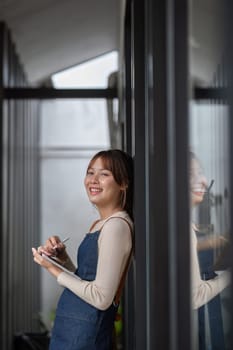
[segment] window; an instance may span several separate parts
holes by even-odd
[[[109,117],[110,112],[106,99],[89,99],[43,100],[41,110],[40,148],[41,160],[41,242],[45,241],[48,236],[56,234],[63,238],[68,235],[72,238],[66,243],[68,251],[75,262],[77,248],[83,236],[88,229],[90,224],[96,217],[97,213],[88,200],[84,189],[83,182],[88,161],[93,154],[102,149],[110,148]],[[107,88],[109,76],[117,70],[117,52],[112,52],[56,74],[52,78],[55,88]],[[57,288],[57,283],[42,271],[42,317],[50,329],[56,303],[61,291]]]

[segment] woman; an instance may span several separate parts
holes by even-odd
[[[132,216],[133,190],[133,162],[131,157],[121,150],[108,150],[97,153],[91,160],[88,166],[84,183],[89,200],[97,208],[100,217],[98,221],[94,222],[78,249],[77,263],[79,268],[74,267],[65,249],[64,245],[58,237],[53,236],[48,239],[45,244],[37,249],[32,248],[34,261],[42,266],[57,279],[58,283],[65,288],[58,303],[55,320],[50,343],[50,350],[95,350],[112,350],[112,335],[119,298],[119,294],[132,250],[132,240],[133,220]],[[73,275],[52,264],[44,258],[41,254],[54,255],[55,251],[56,256],[65,267],[74,272]]]
[[[193,308],[196,309],[208,302],[229,285],[230,281],[230,273],[227,271],[223,272],[218,276],[212,279],[208,280],[202,280],[200,275],[200,271],[197,252],[197,239],[195,231],[195,227],[196,226],[192,225],[191,230],[191,257],[192,279],[192,300]],[[199,160],[196,157],[191,151],[190,154],[191,158],[190,175],[191,197],[191,205],[194,207],[202,202],[207,189],[207,182],[202,170]]]

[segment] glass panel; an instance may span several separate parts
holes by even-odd
[[[42,105],[41,143],[41,147],[91,147],[106,148],[109,144],[109,132],[106,100],[102,99],[80,99],[76,100],[60,100],[44,101]]]
[[[229,168],[229,111],[226,102],[219,97],[214,100],[207,97],[202,103],[196,99],[190,105],[190,196],[192,225],[191,232],[192,300],[193,328],[193,349],[205,350],[219,349],[223,350],[230,349],[229,338],[229,322],[230,318],[229,311],[230,298],[229,247],[230,226],[229,213],[229,191],[230,187]],[[223,42],[223,4],[219,2],[210,2],[206,0],[202,1],[192,2],[191,15],[192,28],[190,42],[190,71],[193,89],[207,87],[212,89],[221,88],[226,80],[224,74],[225,67],[223,60],[224,55]]]
[[[88,99],[80,100],[61,100],[43,101],[41,110],[40,143],[41,165],[41,242],[44,242],[51,235],[57,235],[63,238],[69,236],[70,240],[67,243],[67,249],[74,262],[76,261],[76,254],[77,248],[83,236],[88,229],[88,225],[97,218],[97,213],[95,209],[88,200],[85,192],[83,182],[87,166],[90,159],[95,153],[102,149],[106,149],[110,147],[109,138],[109,133],[106,102],[105,100]],[[42,319],[50,330],[57,302],[62,290],[58,288],[56,281],[50,278],[46,272],[42,271]]]
[[[195,153],[196,160],[191,161],[191,185],[192,191],[191,198],[193,206],[191,211],[193,226],[193,234],[197,238],[196,252],[200,270],[200,274],[202,281],[198,281],[196,275],[193,287],[193,306],[196,310],[196,335],[199,341],[199,349],[228,349],[227,344],[228,320],[229,320],[228,307],[230,300],[229,288],[227,286],[229,277],[225,271],[229,266],[228,258],[229,226],[229,159],[227,131],[228,125],[228,111],[226,106],[216,105],[194,104],[192,106],[190,122],[191,132],[191,148]]]
[[[60,100],[44,100],[41,105],[40,145],[41,157],[41,239],[42,243],[51,235],[58,235],[63,238],[69,235],[70,239],[67,243],[67,250],[75,263],[76,259],[77,247],[92,223],[97,217],[97,212],[87,199],[83,182],[87,166],[91,157],[100,150],[110,148],[110,136],[109,115],[114,122],[114,116],[118,114],[117,105],[103,99],[70,99]],[[108,78],[110,73],[115,71],[117,66],[117,53],[114,52],[55,75],[53,81],[56,88],[106,88],[108,84]],[[57,301],[62,290],[58,288],[56,281],[50,278],[46,272],[42,271],[42,318],[49,329],[51,328]]]
[[[52,80],[55,87],[60,88],[108,88],[108,81],[110,74],[118,70],[118,55],[117,51],[114,51],[83,63],[59,73],[53,75]]]

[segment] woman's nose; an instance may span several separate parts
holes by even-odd
[[[91,182],[94,183],[98,182],[98,174],[93,174],[91,178]]]

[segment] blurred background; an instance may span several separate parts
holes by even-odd
[[[1,251],[1,267],[2,285],[0,293],[1,310],[0,346],[2,350],[20,349],[15,340],[18,333],[49,337],[57,301],[61,291],[55,280],[32,262],[31,246],[40,246],[51,234],[71,238],[67,243],[68,251],[75,262],[77,247],[97,215],[95,208],[88,202],[84,189],[83,180],[89,159],[97,151],[111,147],[124,149],[134,157],[135,169],[135,254],[121,304],[121,321],[116,326],[118,338],[117,349],[132,350],[232,349],[232,291],[229,286],[211,302],[194,312],[191,307],[190,260],[190,220],[196,224],[198,241],[222,242],[207,248],[199,248],[198,253],[201,276],[206,279],[207,274],[217,274],[232,266],[232,155],[232,80],[231,15],[233,11],[231,1],[203,0],[173,0],[165,2],[157,0],[102,0],[98,1],[84,0],[29,0],[0,0],[0,43],[1,189],[0,195]],[[189,186],[189,150],[193,150],[199,159],[209,184],[214,181],[202,204],[194,210],[190,209]],[[42,348],[48,348],[46,340]]]

